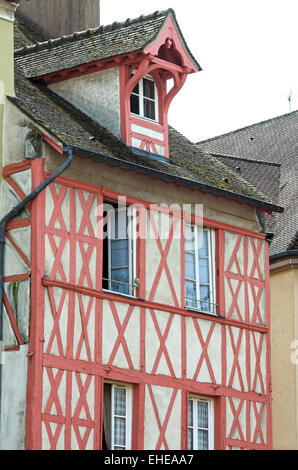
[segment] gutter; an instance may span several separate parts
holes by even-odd
[[[289,250],[272,255],[269,258],[270,262],[273,261],[278,260],[284,258],[298,256],[298,250],[294,249],[296,250]]]
[[[92,160],[108,164],[128,170],[151,176],[160,180],[171,182],[178,185],[199,191],[203,191],[218,196],[233,200],[240,203],[244,203],[271,212],[276,212],[280,213],[284,212],[284,207],[254,199],[248,196],[244,196],[239,194],[202,183],[201,183],[177,176],[158,170],[149,168],[139,164],[133,163],[117,158],[96,153],[79,147],[69,146],[72,149],[73,153]]]
[[[20,214],[28,204],[32,201],[49,185],[61,174],[69,167],[72,162],[73,155],[71,147],[63,147],[63,151],[67,153],[67,160],[59,167],[45,180],[36,188],[23,200],[17,205],[5,216],[4,216],[0,222],[0,449],[1,447],[1,421],[2,399],[2,366],[3,356],[2,354],[4,349],[3,344],[3,303],[4,281],[4,259],[5,237],[5,229],[8,222]]]

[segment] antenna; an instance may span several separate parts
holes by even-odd
[[[289,112],[293,111],[292,110],[292,91],[291,89],[288,96],[289,108]]]

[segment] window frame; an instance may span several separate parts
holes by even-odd
[[[200,450],[197,445],[198,441],[198,431],[199,429],[197,421],[197,408],[198,402],[208,402],[208,428],[200,428],[208,431],[208,449],[205,450],[214,450],[214,429],[215,425],[214,418],[214,399],[207,397],[190,394],[188,397],[188,407],[187,430],[187,446],[188,450]],[[193,403],[193,426],[189,426],[189,404],[191,400]],[[193,449],[189,449],[188,439],[189,435],[189,430],[191,427],[193,430]]]
[[[105,379],[104,383],[111,385],[111,412],[110,416],[111,422],[111,450],[118,450],[114,447],[123,447],[123,450],[132,450],[132,431],[133,409],[133,385],[125,383],[106,380]],[[123,446],[114,443],[115,435],[115,430],[114,421],[115,415],[114,411],[115,395],[115,388],[120,388],[126,390],[126,416],[118,416],[126,419],[125,428],[125,445]]]
[[[209,227],[204,226],[203,228],[197,225],[190,223],[185,224],[193,229],[194,237],[194,246],[195,268],[195,279],[186,278],[186,271],[184,277],[184,285],[186,285],[186,281],[194,282],[196,287],[196,299],[192,299],[198,304],[195,306],[187,305],[187,301],[191,300],[190,298],[186,298],[186,291],[185,294],[185,309],[212,315],[217,315],[216,292],[216,265],[215,261],[216,239],[215,230]],[[207,232],[208,250],[208,263],[209,283],[200,283],[199,266],[199,259],[204,257],[199,257],[198,235],[199,231]],[[204,301],[199,298],[200,294],[200,287],[205,285],[209,286],[210,298],[209,302]],[[184,244],[184,265],[186,262],[186,253],[192,251],[186,249],[186,238]],[[201,304],[205,304],[209,303],[210,307],[210,311],[201,309]]]
[[[139,93],[135,93],[132,91],[131,95],[137,96],[139,100],[139,114],[135,113],[133,113],[130,109],[131,115],[132,115],[141,119],[148,120],[149,122],[153,122],[158,123],[159,121],[159,98],[158,91],[154,78],[150,75],[145,75],[137,84],[139,87]],[[150,118],[144,115],[144,99],[154,102],[155,112],[155,119]],[[144,82],[143,84],[144,79],[146,79],[152,81],[154,85],[154,99],[149,98],[144,96]],[[136,72],[134,71],[131,73],[133,74]],[[130,104],[131,102],[131,96],[130,98]]]
[[[107,210],[107,230],[108,262],[108,288],[102,290],[118,295],[133,297],[137,297],[135,291],[138,286],[133,283],[136,277],[137,241],[136,243],[137,235],[137,215],[136,208],[129,205],[128,206],[118,207],[113,207],[114,213],[124,210],[127,212],[128,233],[128,238],[119,238],[119,240],[128,240],[128,263],[129,282],[128,287],[129,293],[123,293],[112,289],[112,285],[118,283],[112,279],[112,241],[117,239],[116,238],[111,238],[113,218],[112,217],[112,210]],[[109,200],[105,202],[109,205]],[[133,212],[130,215],[129,212]]]

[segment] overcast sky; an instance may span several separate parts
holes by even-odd
[[[292,94],[291,111],[298,109],[298,62],[297,58],[298,40],[298,0],[152,0],[148,2],[132,0],[101,0],[101,24],[106,25],[111,23],[166,9],[170,7],[174,9],[183,34],[190,49],[203,70],[189,77],[184,87],[172,102],[169,114],[169,123],[193,141],[198,141],[277,116],[288,113],[290,109],[288,95]]]

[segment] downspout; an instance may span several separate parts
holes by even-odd
[[[63,151],[67,153],[67,160],[36,188],[23,200],[17,205],[5,216],[4,216],[0,222],[0,440],[1,438],[1,422],[2,400],[2,368],[3,356],[2,354],[4,349],[3,340],[3,303],[4,281],[4,259],[5,237],[5,231],[7,223],[20,214],[25,208],[32,201],[49,185],[70,166],[73,156],[72,149],[69,147],[64,147]],[[1,448],[1,439],[0,441],[0,450]]]

